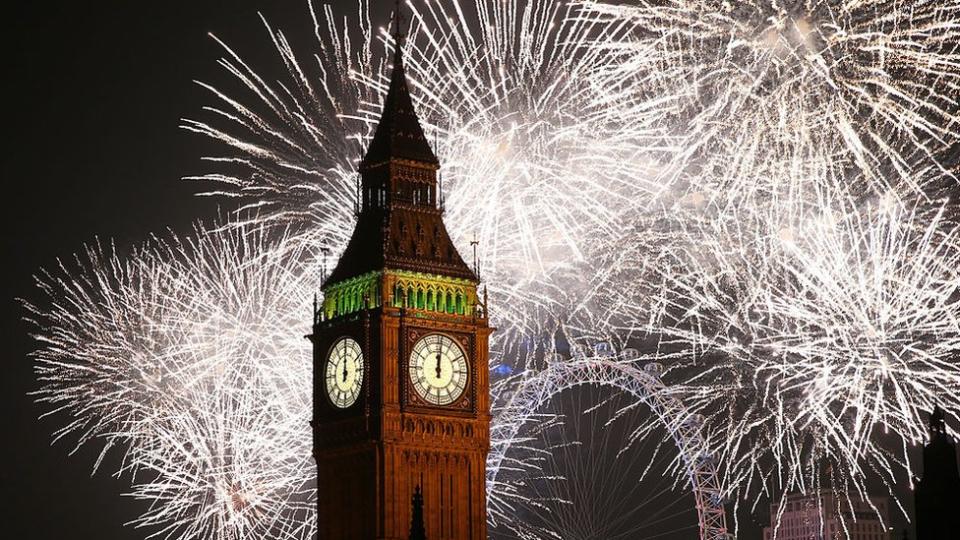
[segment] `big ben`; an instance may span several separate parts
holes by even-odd
[[[420,487],[427,539],[486,539],[485,466],[489,443],[488,339],[490,334],[485,300],[478,297],[478,277],[454,247],[443,222],[442,196],[437,181],[440,164],[425,135],[413,105],[405,73],[402,46],[398,38],[390,85],[378,126],[360,166],[358,221],[345,251],[323,285],[323,301],[315,312],[312,335],[314,370],[314,456],[317,462],[319,538],[324,540],[357,539],[406,540],[410,530],[411,496]]]

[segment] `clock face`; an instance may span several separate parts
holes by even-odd
[[[325,384],[327,393],[331,403],[337,408],[346,409],[355,403],[360,395],[363,379],[363,355],[360,345],[354,340],[350,338],[342,338],[332,347],[328,355],[325,370]]]
[[[413,348],[409,363],[410,378],[414,389],[421,398],[432,405],[444,406],[453,403],[461,396],[466,386],[468,377],[468,361],[461,347],[450,337],[440,334],[429,334],[419,340]]]

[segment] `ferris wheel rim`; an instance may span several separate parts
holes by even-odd
[[[644,402],[667,430],[677,447],[694,497],[701,540],[727,540],[731,538],[726,525],[726,516],[717,468],[702,430],[702,417],[688,411],[676,396],[671,395],[660,377],[663,367],[649,363],[646,369],[611,356],[585,357],[550,364],[543,370],[520,379],[518,389],[504,406],[500,407],[492,428],[492,441],[502,441],[492,446],[487,461],[487,492],[496,484],[501,464],[517,433],[535,414],[538,409],[558,394],[575,387],[589,385],[610,386],[630,394]]]

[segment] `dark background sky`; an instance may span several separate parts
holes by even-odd
[[[0,391],[4,400],[2,457],[0,463],[0,537],[39,540],[67,538],[109,540],[143,539],[145,532],[123,525],[139,516],[147,504],[121,495],[128,490],[128,479],[109,476],[118,468],[119,452],[111,454],[96,475],[91,474],[100,449],[90,444],[71,456],[72,439],[51,446],[52,432],[64,424],[64,418],[37,419],[45,410],[27,394],[38,388],[27,355],[34,345],[16,298],[34,295],[32,277],[40,268],[54,265],[58,257],[67,258],[94,239],[115,239],[122,250],[168,228],[187,233],[195,219],[213,218],[227,201],[195,197],[198,186],[177,179],[203,171],[200,157],[216,150],[206,140],[178,129],[180,118],[201,116],[200,108],[212,101],[206,92],[191,82],[196,79],[229,86],[233,80],[215,65],[223,50],[207,34],[213,31],[259,70],[278,65],[257,11],[262,9],[273,26],[285,29],[294,42],[313,36],[305,0],[132,2],[115,0],[103,2],[19,3],[8,12],[13,27],[4,36],[11,66],[6,69],[8,115],[12,116],[2,174],[6,197],[2,306],[8,355]],[[386,22],[392,2],[379,2],[373,20]]]
[[[145,533],[123,525],[140,515],[145,504],[121,496],[129,482],[108,475],[117,468],[114,455],[96,476],[91,474],[99,449],[91,445],[70,456],[71,440],[51,446],[51,433],[65,422],[60,419],[36,419],[44,410],[27,394],[37,388],[27,356],[33,345],[16,298],[33,295],[32,274],[77,251],[94,238],[115,239],[122,249],[168,228],[186,233],[195,219],[212,218],[227,201],[194,197],[197,186],[177,179],[202,171],[200,157],[214,150],[207,141],[178,129],[180,117],[199,116],[201,107],[211,101],[206,93],[191,82],[196,79],[217,83],[231,80],[215,66],[222,50],[206,33],[216,33],[256,66],[276,66],[266,33],[256,15],[261,8],[274,25],[288,30],[294,38],[313,35],[305,0],[261,0],[140,2],[103,0],[96,2],[17,2],[4,10],[8,24],[3,36],[7,64],[4,70],[6,147],[2,164],[4,209],[2,315],[7,355],[0,383],[3,400],[0,430],[0,537],[33,539],[142,539]],[[385,21],[392,2],[378,2],[375,19]]]
[[[16,2],[5,7],[3,87],[5,146],[2,167],[4,209],[2,314],[6,353],[0,388],[3,398],[0,431],[0,537],[32,539],[141,539],[144,533],[122,525],[139,515],[142,503],[121,496],[128,482],[108,476],[117,466],[108,462],[101,473],[90,477],[98,449],[90,447],[70,456],[70,443],[51,444],[51,433],[63,420],[36,420],[43,410],[26,393],[37,388],[26,356],[32,345],[15,298],[32,293],[32,276],[40,267],[54,265],[56,257],[68,257],[96,237],[115,239],[124,247],[168,228],[186,232],[194,219],[214,216],[221,201],[193,197],[196,186],[177,179],[200,170],[200,157],[210,149],[201,138],[178,130],[179,118],[198,115],[200,107],[211,100],[191,82],[194,78],[215,82],[226,80],[214,63],[222,51],[207,34],[212,31],[254,58],[268,54],[268,38],[255,13],[263,8],[277,24],[295,23],[300,34],[311,35],[305,1],[278,2],[246,0],[140,2],[105,0],[97,2]]]

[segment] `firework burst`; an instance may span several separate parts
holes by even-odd
[[[224,143],[228,154],[207,159],[218,171],[190,179],[217,181],[226,189],[209,194],[242,197],[256,213],[211,232],[200,231],[195,243],[181,246],[161,242],[124,258],[93,251],[86,266],[42,279],[41,286],[59,308],[30,307],[40,329],[55,328],[60,338],[41,335],[40,368],[44,398],[60,410],[81,411],[65,432],[81,434],[81,444],[100,438],[125,449],[128,469],[136,474],[135,495],[156,502],[140,522],[166,537],[232,538],[265,531],[292,537],[310,537],[313,523],[304,489],[314,475],[308,445],[305,358],[296,328],[304,319],[307,292],[320,278],[295,269],[309,248],[339,253],[353,226],[355,162],[377,119],[392,40],[386,30],[374,31],[365,16],[369,7],[361,1],[358,17],[340,25],[331,7],[311,9],[319,50],[309,68],[302,64],[282,33],[267,27],[289,79],[271,86],[228,47],[220,64],[258,99],[249,106],[204,83],[221,104],[206,109],[210,122],[184,120],[184,128]],[[564,305],[577,301],[569,260],[584,264],[582,242],[610,228],[616,212],[605,213],[608,204],[627,204],[641,157],[646,120],[637,115],[634,130],[623,130],[599,86],[585,91],[576,81],[603,60],[586,45],[621,30],[604,24],[575,21],[571,7],[531,1],[510,6],[479,1],[473,8],[445,14],[438,5],[414,13],[409,32],[408,70],[415,81],[448,80],[446,86],[418,85],[419,106],[446,162],[447,216],[462,251],[476,235],[502,329],[501,349],[515,362],[529,354],[530,337],[552,336]],[[130,386],[131,369],[151,374],[136,398],[113,388]],[[151,348],[137,348],[145,318],[165,321],[152,327]],[[291,227],[297,238],[281,235],[280,245],[271,244],[265,225]],[[87,347],[75,359],[57,338]],[[112,361],[93,366],[101,348],[113,348]],[[114,327],[117,317],[134,319],[130,326]],[[452,75],[443,65],[467,67]],[[86,280],[86,286],[75,290],[72,282]],[[279,462],[263,463],[260,452]],[[604,183],[590,179],[602,171]],[[658,189],[648,182],[644,194]],[[486,29],[473,36],[468,28]]]
[[[586,21],[571,4],[532,1],[509,4],[482,1],[471,4],[411,6],[406,62],[419,112],[428,134],[433,133],[443,169],[447,216],[454,242],[466,254],[475,239],[497,313],[501,344],[513,343],[521,335],[547,334],[556,324],[543,314],[562,312],[568,274],[575,265],[584,265],[589,245],[614,232],[620,214],[644,204],[668,188],[657,183],[655,165],[646,159],[648,146],[663,141],[651,128],[655,107],[620,109],[606,90],[617,74],[608,64],[616,58],[590,46],[595,42],[624,38],[630,25]],[[380,104],[389,79],[385,59],[395,45],[387,29],[374,30],[363,16],[367,7],[361,2],[359,18],[338,28],[333,8],[311,9],[318,32],[314,74],[298,60],[282,33],[270,30],[290,80],[270,86],[229,49],[221,64],[261,101],[247,106],[206,84],[221,103],[207,122],[185,121],[184,128],[226,143],[230,154],[210,159],[218,165],[217,172],[196,178],[219,181],[232,196],[251,196],[260,210],[269,209],[271,219],[295,219],[335,253],[342,249],[353,222],[355,164],[378,119]]]
[[[622,88],[627,98],[669,97],[664,122],[682,138],[682,151],[675,156],[675,174],[691,176],[732,200],[736,208],[748,200],[777,198],[791,202],[810,202],[815,187],[845,188],[851,184],[875,194],[889,191],[921,193],[945,176],[944,156],[958,142],[958,85],[960,78],[960,3],[916,1],[842,2],[832,0],[813,2],[674,0],[658,2],[639,1],[623,3],[584,2],[590,12],[599,18],[631,19],[642,30],[628,43],[611,43],[609,47],[623,52],[623,62],[616,65],[623,78],[637,81]]]
[[[308,345],[302,336],[309,330],[309,296],[319,265],[302,243],[289,236],[251,226],[199,229],[187,240],[156,239],[126,255],[95,245],[73,263],[41,275],[37,280],[45,302],[27,304],[40,346],[35,355],[41,386],[37,398],[54,412],[68,411],[70,421],[56,436],[73,438],[78,445],[100,443],[123,454],[123,471],[134,479],[133,495],[151,501],[150,510],[136,523],[152,527],[162,537],[231,539],[269,533],[278,538],[308,538],[316,523],[306,517],[312,510],[312,467],[309,432],[311,374]]]
[[[957,306],[958,243],[951,204],[938,202],[951,179],[944,157],[958,141],[957,94],[960,81],[960,3],[952,2],[623,2],[479,1],[411,4],[406,64],[418,108],[443,164],[447,222],[462,254],[476,238],[498,332],[491,359],[504,372],[541,368],[554,357],[558,328],[574,347],[609,339],[669,365],[664,378],[689,412],[702,414],[726,494],[755,495],[768,489],[806,487],[812,462],[824,457],[839,466],[838,480],[861,490],[864,471],[911,470],[905,451],[894,456],[875,443],[878,428],[915,443],[920,411],[939,401],[956,418],[960,371],[953,357],[960,345]],[[268,82],[228,46],[220,63],[251,101],[202,82],[216,100],[202,121],[184,120],[184,129],[223,143],[224,154],[207,159],[214,172],[192,178],[220,182],[214,194],[241,198],[257,213],[185,242],[157,241],[125,258],[96,247],[76,263],[38,280],[51,305],[27,305],[38,328],[40,400],[73,416],[57,435],[123,447],[136,494],[157,503],[140,522],[169,537],[235,538],[266,532],[299,539],[312,534],[308,432],[307,345],[295,329],[309,319],[309,291],[318,285],[316,252],[340,253],[354,225],[356,163],[378,117],[394,43],[387,29],[373,27],[363,0],[348,18],[331,6],[309,6],[317,47],[309,61],[296,53],[283,33],[265,23],[285,73],[282,81]],[[494,499],[505,508],[523,491],[507,485]]]
[[[860,490],[867,472],[911,471],[905,449],[893,455],[877,443],[880,428],[913,443],[921,441],[921,411],[939,400],[957,411],[952,395],[957,383],[956,239],[952,205],[941,198],[954,184],[948,158],[958,141],[956,88],[960,75],[960,4],[953,2],[639,2],[583,3],[592,17],[632,20],[641,29],[628,41],[607,45],[624,54],[618,69],[637,83],[622,87],[624,98],[643,102],[666,95],[663,122],[681,141],[682,150],[662,159],[688,193],[661,215],[634,221],[605,254],[614,284],[597,304],[609,307],[608,315],[594,318],[615,327],[610,333],[646,340],[672,356],[687,350],[688,361],[674,362],[668,378],[689,390],[688,404],[706,415],[718,438],[714,445],[726,468],[725,484],[731,491],[756,494],[770,487],[789,490],[809,486],[812,465],[823,457],[846,472],[838,480]]]
[[[713,450],[722,465],[725,488],[746,498],[781,490],[807,489],[821,481],[820,471],[833,470],[835,488],[865,491],[867,478],[881,475],[891,486],[913,473],[906,445],[924,442],[923,415],[937,403],[955,411],[960,369],[955,358],[960,347],[960,306],[958,302],[960,244],[956,223],[946,217],[957,210],[948,203],[904,203],[893,196],[861,205],[851,198],[823,200],[819,211],[803,214],[748,215],[745,211],[730,219],[717,209],[712,218],[686,222],[686,238],[696,249],[672,250],[655,258],[643,251],[618,254],[619,271],[648,276],[646,288],[605,298],[611,332],[621,335],[655,336],[655,348],[671,360],[665,378],[690,409],[706,416]],[[899,449],[882,444],[882,433],[892,433],[905,442]]]

